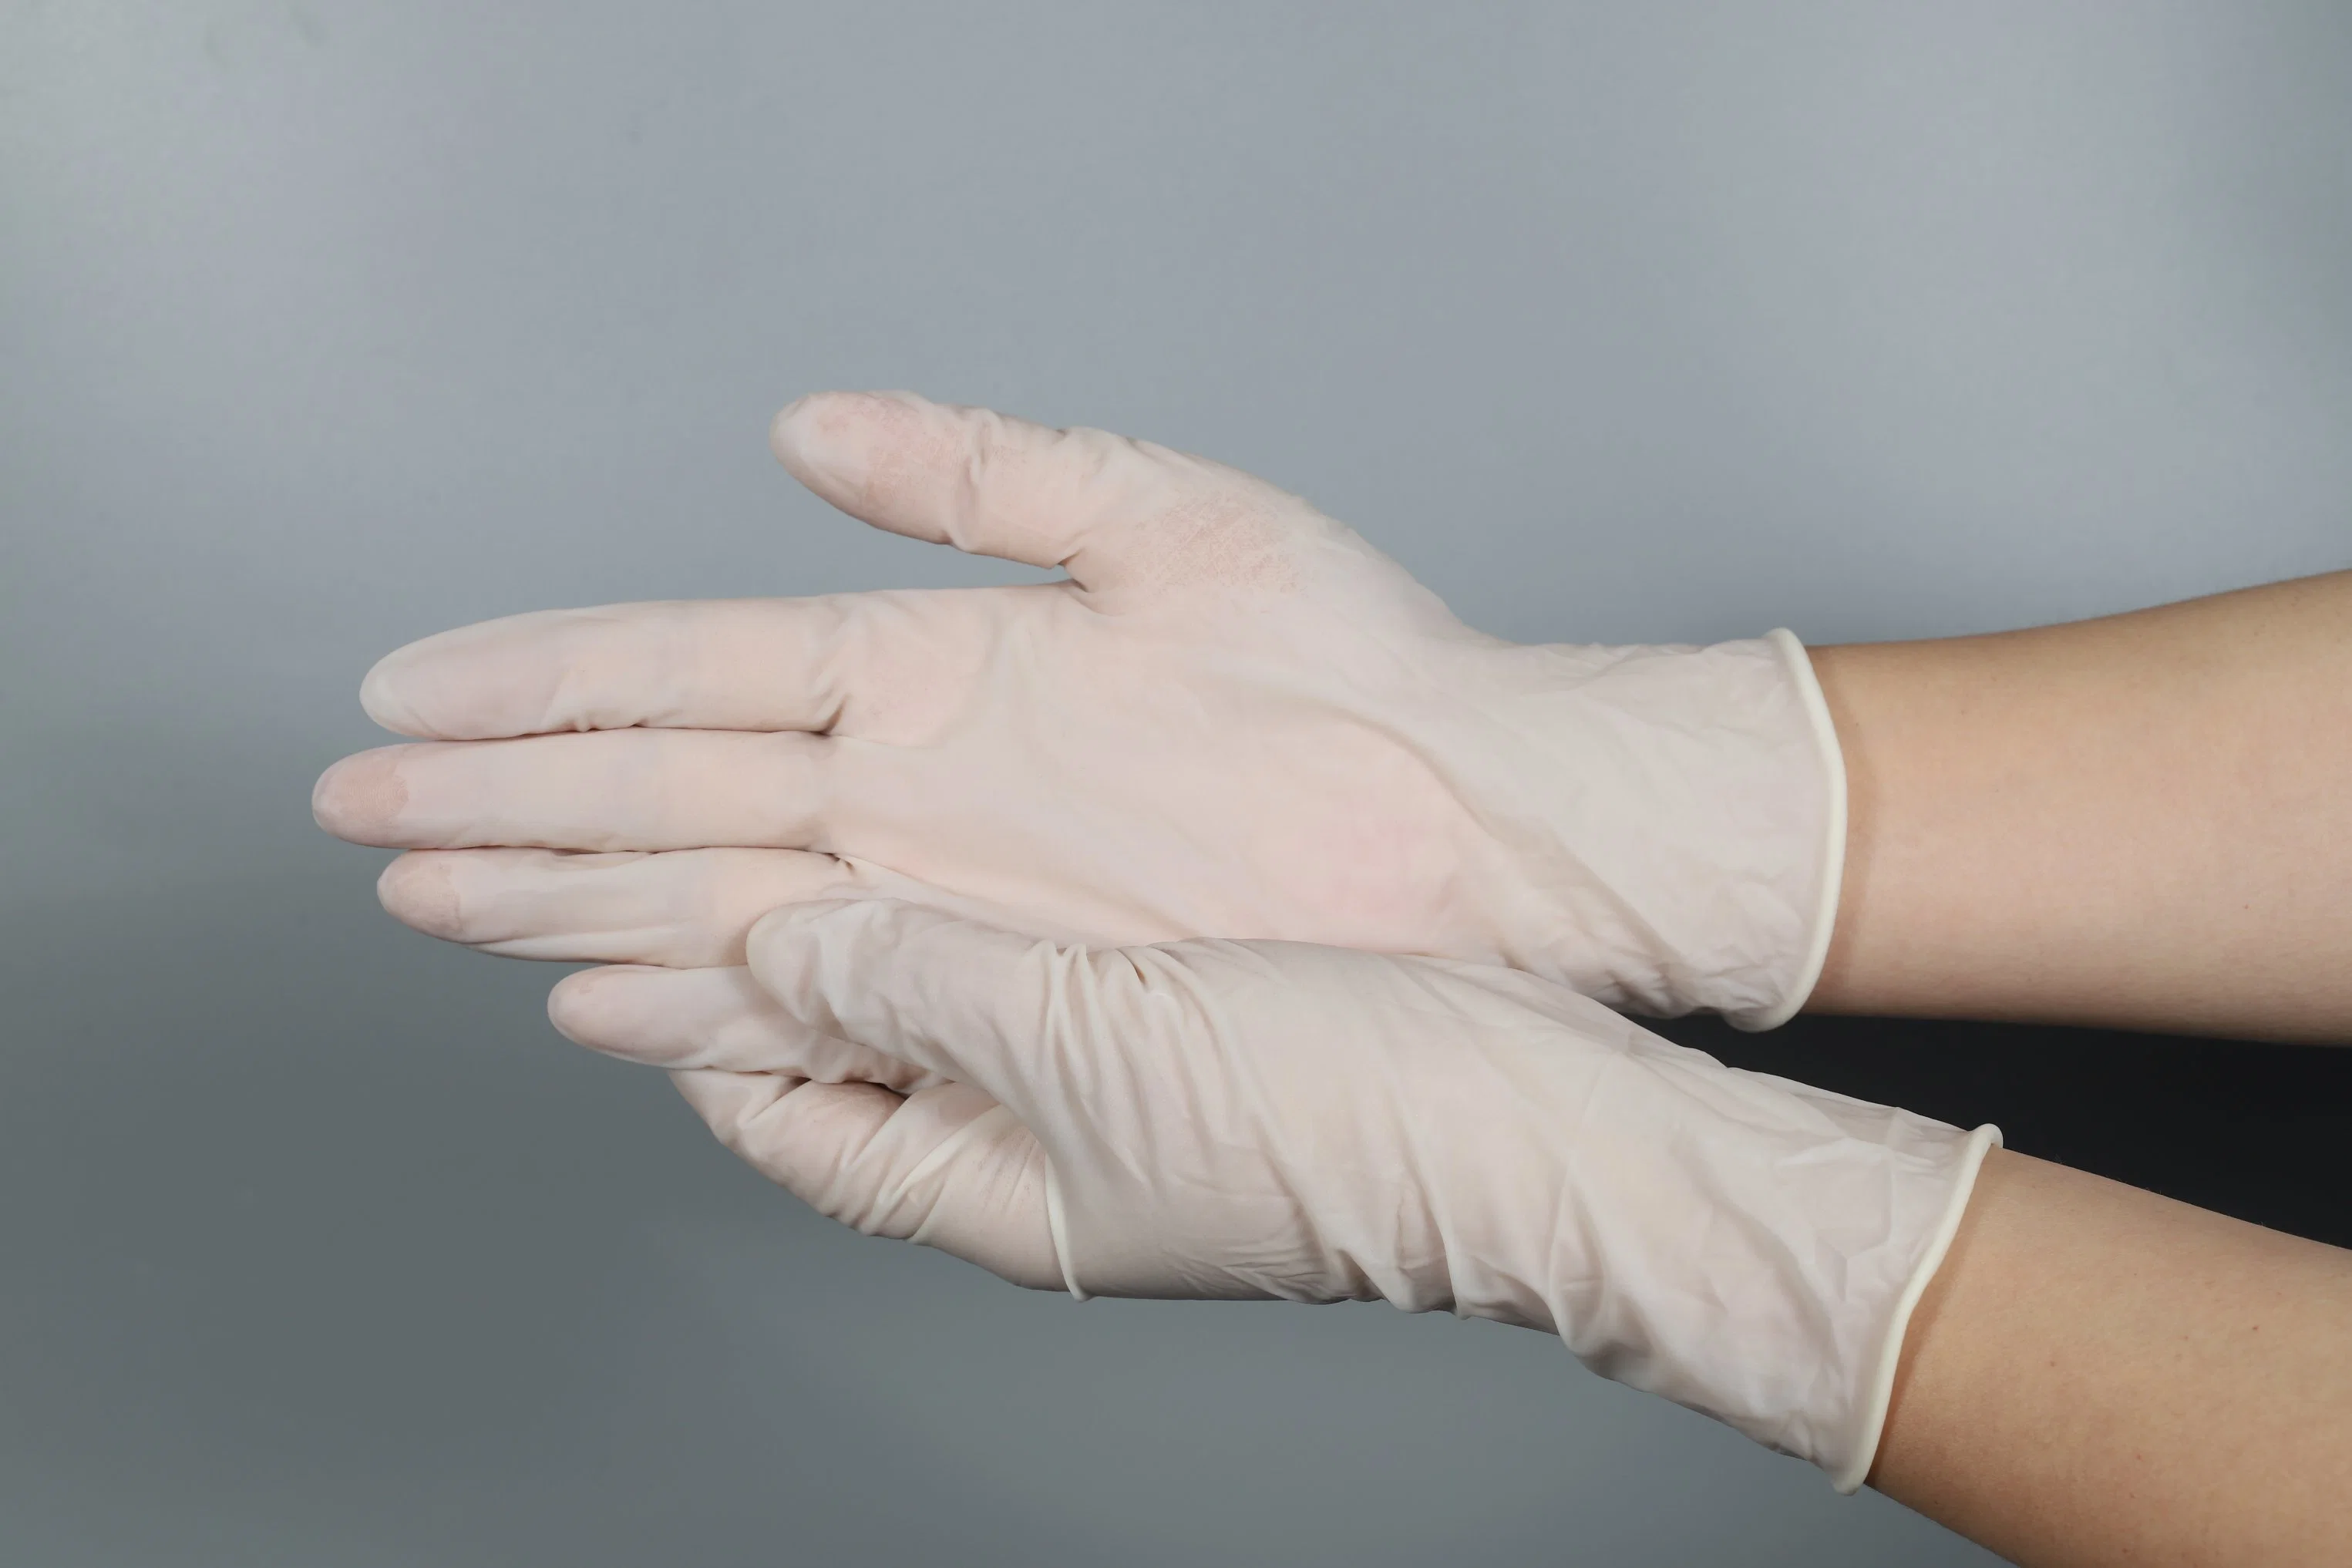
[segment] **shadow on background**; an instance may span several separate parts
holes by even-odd
[[[1769,1036],[1745,1035],[1714,1020],[1676,1020],[1660,1031],[1728,1062],[1969,1126],[1992,1121],[2002,1129],[2008,1147],[2268,1226],[2341,1246],[2352,1246],[2352,1048],[2273,1045],[2062,1027],[1912,1020],[1804,1017]]]

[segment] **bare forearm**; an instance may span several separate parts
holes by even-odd
[[[1811,1006],[1819,1011],[2026,1019],[2276,1038],[2352,1039],[2352,573],[2342,573],[2083,623],[1987,637],[1815,649],[1815,662],[1846,753],[1851,811],[1847,869],[1834,943]]]
[[[1914,1320],[1872,1485],[2030,1568],[2097,1564],[2342,1563],[2352,1525],[2352,1253],[2246,1225],[2061,1166],[1999,1152],[1984,1166],[1965,1226]]]

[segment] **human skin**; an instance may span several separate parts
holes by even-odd
[[[2342,1565],[2352,1553],[2352,1252],[2264,1229],[2062,1166],[1996,1150],[1982,1166],[1962,1227],[1913,1318],[1870,1485],[2028,1568]]]
[[[2025,1020],[2284,1040],[2352,1040],[2352,572],[2340,572],[2094,620],[1983,637],[1813,648],[1812,660],[1835,722],[1848,777],[1848,847],[1835,935],[1808,1010],[1865,1015]]]
[[[2352,1038],[2352,573],[2339,573],[2065,626],[1984,637],[1812,650],[1849,769],[1849,851],[1836,934],[1811,1008],[1819,1011],[2039,1020],[2294,1040]],[[2343,1563],[2352,1531],[2352,1253],[2257,1227],[2064,1167],[1999,1151],[1986,1161],[1960,1233],[1914,1318],[1872,1486],[2031,1568],[2096,1564]]]

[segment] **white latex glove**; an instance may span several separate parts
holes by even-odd
[[[1750,1028],[1783,1021],[1812,988],[1831,934],[1843,844],[1843,766],[1807,658],[1789,633],[1709,647],[1512,646],[1467,629],[1394,563],[1301,500],[1233,468],[1094,430],[1060,431],[900,394],[805,398],[777,418],[775,451],[812,490],[879,528],[1068,573],[1068,580],[1016,588],[623,606],[517,616],[427,638],[383,659],[363,686],[368,712],[404,734],[497,744],[396,746],[344,760],[320,780],[315,805],[329,830],[367,844],[450,851],[397,861],[382,886],[388,908],[425,931],[517,955],[690,965],[738,963],[751,921],[780,903],[845,893],[899,893],[1040,933],[1115,943],[1205,934],[1286,939],[1509,963],[1645,1014],[1714,1008]]]
[[[760,922],[749,942],[755,991],[741,970],[605,969],[571,977],[551,1003],[558,1026],[585,1045],[668,1068],[722,1142],[819,1211],[869,1233],[928,1243],[1027,1286],[1096,1295],[1321,1301],[1381,1298],[1409,1310],[1447,1310],[1554,1332],[1593,1371],[1715,1415],[1766,1445],[1812,1460],[1851,1490],[1870,1469],[1907,1319],[1956,1229],[1983,1154],[1998,1139],[1717,1064],[1556,984],[1511,970],[1299,944],[1199,940],[1109,951],[1054,944],[889,900],[787,908]]]

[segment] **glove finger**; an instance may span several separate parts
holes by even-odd
[[[788,902],[908,889],[911,884],[858,862],[796,850],[736,849],[576,854],[538,849],[414,850],[389,864],[377,885],[385,910],[417,931],[500,956],[543,960],[700,967],[742,963],[747,932],[761,915]]]
[[[794,850],[734,849],[596,853],[489,847],[412,851],[391,862],[378,881],[379,897],[388,912],[417,931],[502,957],[697,968],[742,964],[748,933],[761,917],[785,904],[853,897],[898,899],[1066,940],[1102,939],[1112,933],[1049,919],[1034,904],[1019,912],[991,900],[953,893],[864,860]]]
[[[375,749],[343,759],[322,773],[314,790],[314,816],[326,831],[356,843],[405,848],[530,847],[599,851],[735,847],[824,848],[830,839],[833,799],[845,787],[835,741],[815,734],[631,729],[473,742],[424,742]]]
[[[604,1054],[666,1069],[719,1069],[733,1073],[771,1073],[829,1082],[866,1081],[907,1093],[944,1081],[939,1076],[861,1045],[814,1030],[788,1016],[743,968],[677,969],[613,966],[570,974],[551,990],[550,1020],[568,1039]]]
[[[867,1083],[805,1083],[788,1078],[702,1070],[674,1075],[681,1092],[723,1143],[763,1174],[823,1214],[867,1234],[919,1242],[972,1262],[1016,1284],[1046,1290],[1067,1288],[1050,1230],[1047,1167],[1036,1142],[1005,1109],[969,1086],[946,1083],[903,1097]]]
[[[1081,587],[1092,591],[1272,582],[1286,576],[1286,544],[1301,531],[1334,528],[1299,500],[1237,469],[1092,428],[1055,429],[985,409],[935,404],[910,393],[827,392],[803,398],[777,415],[770,442],[781,461],[813,491],[850,515],[893,532],[1042,567],[1063,566]]]
[[[362,683],[362,704],[372,719],[395,732],[425,739],[471,740],[635,726],[757,731],[807,730],[885,739],[961,691],[1004,626],[1059,590],[1038,584],[992,588],[856,594],[791,599],[656,602],[529,613],[453,629],[406,645],[380,660]]]

